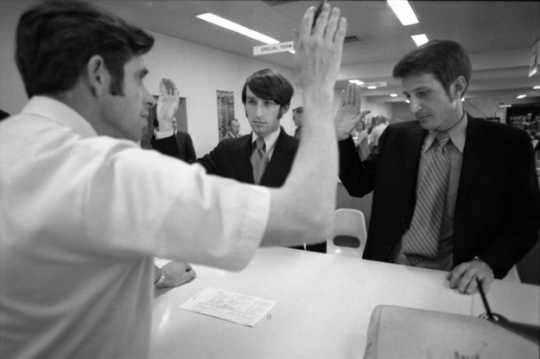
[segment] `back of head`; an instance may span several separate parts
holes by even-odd
[[[393,77],[398,78],[404,78],[411,75],[432,74],[442,85],[448,93],[450,84],[460,76],[464,77],[468,85],[470,82],[471,73],[472,69],[470,60],[464,48],[458,42],[447,40],[433,40],[412,51],[402,58],[395,66],[393,70]],[[466,88],[463,92],[465,94]]]
[[[246,89],[247,87],[258,97],[265,100],[271,100],[282,106],[289,106],[291,98],[292,98],[294,91],[292,84],[282,75],[270,69],[264,69],[256,72],[247,79],[242,90],[242,102],[246,104]]]
[[[42,2],[24,12],[18,23],[16,33],[16,61],[29,97],[42,94],[56,94],[71,89],[76,83],[90,58],[95,55],[101,56],[112,77],[110,92],[114,95],[122,95],[123,71],[124,64],[134,56],[143,54],[149,51],[153,45],[153,37],[139,28],[128,24],[120,18],[101,10],[86,2],[75,0],[52,0]]]

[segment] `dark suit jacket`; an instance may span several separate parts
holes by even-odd
[[[523,131],[501,124],[469,118],[454,217],[454,266],[470,260],[477,256],[488,264],[498,278],[503,277],[512,266],[520,260],[537,241],[538,222],[537,218],[538,182],[535,173],[532,147],[527,136]],[[416,186],[421,147],[427,132],[420,127],[417,121],[390,125],[382,135],[379,149],[364,162],[360,161],[351,138],[340,142],[340,178],[351,195],[362,196],[374,190],[371,218],[364,258],[391,262],[393,249],[410,225],[416,201]]]
[[[208,173],[235,179],[241,182],[254,184],[252,166],[250,160],[252,152],[251,134],[232,139],[226,139],[222,141],[208,154],[197,160],[205,168]],[[277,139],[271,159],[266,168],[261,180],[260,185],[270,187],[280,187],[285,181],[290,171],[298,146],[298,141],[282,129]]]
[[[196,156],[191,137],[188,133],[182,132],[178,132],[173,136],[163,138],[158,140],[153,137],[151,143],[152,148],[158,151],[163,154],[171,156],[182,160],[189,163],[193,163],[196,159]]]

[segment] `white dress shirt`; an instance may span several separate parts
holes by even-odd
[[[70,107],[48,97],[33,97],[20,114],[0,123],[0,358],[147,358],[151,315],[153,256],[238,270],[247,265],[263,237],[269,214],[270,194],[268,189],[207,175],[201,166],[188,164],[152,151],[140,149],[136,143],[97,135],[89,123]]]

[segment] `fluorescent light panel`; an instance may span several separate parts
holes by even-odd
[[[258,32],[236,23],[211,13],[205,13],[195,16],[198,18],[237,33],[256,40],[266,44],[276,44],[280,42],[278,40]]]
[[[411,37],[418,47],[428,42],[429,40],[426,34],[417,34],[415,35],[411,35]]]
[[[364,85],[364,82],[360,80],[352,79],[354,80],[350,80],[347,82],[361,86]]]
[[[540,90],[540,85],[537,85],[532,88],[535,90]]]
[[[522,99],[527,97],[527,95],[525,94],[521,94],[515,97],[518,99]]]
[[[390,93],[389,96],[392,97],[396,97],[399,96],[395,93]]]
[[[407,0],[387,0],[387,3],[391,9],[392,9],[396,16],[402,24],[404,26],[415,24],[419,22],[412,8]]]

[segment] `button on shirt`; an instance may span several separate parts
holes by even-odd
[[[468,121],[466,113],[462,119],[455,126],[448,131],[449,139],[446,149],[448,153],[450,161],[450,175],[447,192],[445,209],[443,215],[441,233],[439,240],[439,253],[436,259],[431,260],[426,258],[418,263],[417,266],[436,269],[449,270],[453,267],[453,227],[456,201],[461,171],[464,147],[465,147],[466,131]],[[426,168],[425,158],[424,154],[431,148],[436,137],[436,132],[429,132],[425,139],[423,144],[418,173],[418,178],[421,178]],[[409,265],[409,261],[402,251],[401,240],[394,250],[394,262]]]
[[[90,125],[75,111],[62,103],[47,97],[33,97],[20,114],[0,124],[0,358],[147,358],[151,320],[153,256],[237,270],[247,265],[262,238],[269,215],[270,195],[268,189],[207,175],[201,166],[188,164],[152,151],[141,150],[134,142],[98,136]]]

